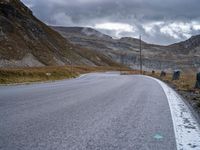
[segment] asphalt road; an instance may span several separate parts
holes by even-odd
[[[177,149],[171,114],[167,98],[159,83],[152,79],[142,76],[121,76],[113,73],[101,74],[93,73],[80,78],[49,83],[28,85],[6,86],[0,86],[0,149],[3,150],[173,150]]]

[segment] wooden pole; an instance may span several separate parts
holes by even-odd
[[[143,74],[142,69],[142,46],[141,45],[142,43],[141,38],[141,34],[140,37],[140,74]]]

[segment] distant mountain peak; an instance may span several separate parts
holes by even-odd
[[[65,38],[74,44],[84,48],[87,48],[104,54],[111,58],[114,61],[122,63],[127,65],[138,70],[139,66],[139,58],[140,40],[136,38],[128,37],[123,37],[119,39],[111,39],[107,40],[106,38],[101,38],[95,35],[101,35],[105,36],[105,34],[99,32],[94,29],[89,28],[77,27],[63,27],[63,31],[58,28],[56,30],[60,32]],[[176,69],[195,69],[200,66],[199,55],[198,49],[187,50],[191,47],[195,47],[199,45],[199,35],[192,37],[186,41],[172,45],[168,46],[157,45],[148,43],[142,41],[142,55],[144,64],[144,68],[148,69],[161,70],[165,69],[169,71]],[[187,49],[183,47],[189,48]]]
[[[141,39],[130,37],[123,37],[119,40],[122,41],[126,42],[124,41],[128,42],[131,42],[139,44],[140,40]],[[146,42],[142,41],[141,40],[142,44],[148,44]]]
[[[185,41],[185,47],[188,48],[192,48],[199,47],[200,45],[200,35],[197,35],[193,36],[189,39]]]
[[[94,29],[87,27],[83,27],[85,28],[82,28],[81,32],[88,36],[96,36],[102,38],[100,37],[105,38],[105,37],[108,38],[112,38],[108,36],[104,34],[103,34],[100,32]]]
[[[71,34],[78,34],[84,36],[90,37],[94,37],[107,39],[111,39],[113,38],[96,30],[92,28],[88,27],[68,27],[56,26],[52,26],[52,28],[56,30],[57,28],[57,30]]]
[[[190,50],[196,48],[196,47],[200,47],[200,35],[195,35],[190,38],[188,40],[177,43],[170,45],[172,47],[178,47],[182,49]]]

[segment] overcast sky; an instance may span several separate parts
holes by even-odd
[[[118,38],[126,36],[129,36],[138,38],[141,33],[143,40],[151,43],[162,44],[169,44],[183,40],[188,38],[193,35],[200,34],[200,0],[21,0],[33,11],[34,15],[46,23],[50,25],[69,26],[76,26],[91,27],[96,29],[113,37]]]

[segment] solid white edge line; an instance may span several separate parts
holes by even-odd
[[[166,95],[170,109],[173,122],[173,124],[175,135],[177,147],[177,150],[200,150],[200,129],[199,125],[197,121],[192,114],[189,108],[188,107],[179,95],[171,88],[168,85],[161,81],[155,78],[151,77],[148,77],[152,79],[153,79],[159,83],[163,89]]]

